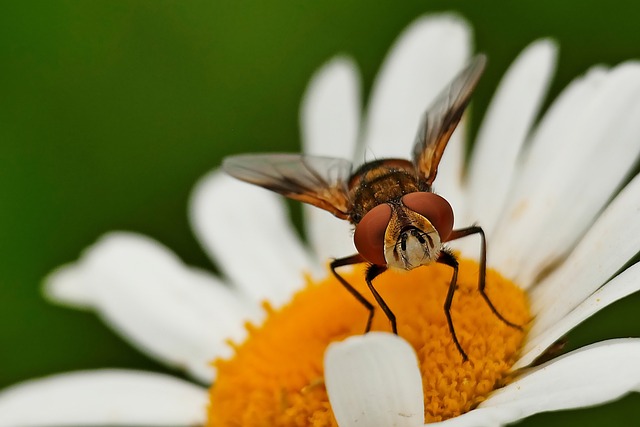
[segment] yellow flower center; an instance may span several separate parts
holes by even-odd
[[[308,280],[307,286],[296,294],[289,304],[276,311],[265,305],[268,315],[262,327],[248,325],[249,336],[244,343],[234,346],[235,354],[231,359],[214,361],[219,376],[210,391],[209,426],[336,426],[323,381],[323,355],[329,343],[363,333],[368,313],[342,286],[332,275],[318,283]],[[443,306],[452,272],[450,267],[440,265],[418,268],[408,272],[388,271],[376,278],[373,283],[397,317],[398,333],[412,345],[417,354],[422,375],[425,405],[425,421],[432,422],[447,419],[471,410],[486,398],[491,391],[503,385],[521,347],[525,333],[505,324],[493,314],[477,290],[478,264],[469,260],[461,260],[458,286],[451,311],[458,338],[470,361],[465,363],[453,342],[446,320]],[[525,292],[493,270],[487,272],[487,293],[498,311],[507,319],[523,326],[530,320]],[[364,266],[342,275],[364,295],[369,295],[364,278]],[[389,321],[378,307],[371,330],[390,331]]]

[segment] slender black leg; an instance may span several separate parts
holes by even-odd
[[[458,266],[458,262],[454,255],[446,250],[442,250],[438,259],[437,262],[447,265],[453,268],[453,274],[449,286],[448,291],[444,305],[444,309],[446,318],[453,341],[464,361],[468,361],[468,357],[458,340],[455,330],[451,315],[451,308],[454,294],[457,287]]]
[[[387,266],[377,265],[373,264],[368,267],[365,278],[368,286],[374,297],[391,323],[393,333],[397,335],[397,331],[396,318],[395,316],[381,296],[374,287],[372,283],[373,279],[379,275],[387,270]]]
[[[471,226],[466,228],[455,230],[453,230],[448,240],[454,240],[474,234],[480,234],[481,240],[480,268],[479,272],[478,289],[481,295],[495,316],[499,318],[502,322],[511,327],[522,331],[522,326],[516,324],[505,319],[498,311],[490,299],[485,290],[486,284],[486,265],[487,261],[486,254],[486,240],[484,232],[482,228],[478,226]]]
[[[366,262],[359,254],[356,254],[351,256],[334,260],[329,264],[333,274],[348,291],[369,311],[369,314],[365,330],[365,333],[369,332],[374,314],[374,306],[360,293],[341,276],[337,273],[336,268],[343,266],[351,265]]]

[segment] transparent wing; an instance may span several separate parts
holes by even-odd
[[[413,161],[416,168],[423,178],[430,188],[437,174],[437,168],[450,137],[458,124],[474,90],[485,68],[486,60],[485,55],[478,55],[472,61],[449,85],[436,99],[425,114],[418,131],[413,151]]]
[[[330,212],[337,217],[348,220],[351,205],[348,193],[348,181],[351,174],[352,164],[348,161],[343,159],[295,154],[245,154],[228,157],[223,161],[223,170],[235,178],[257,185],[281,194],[289,198],[313,205]]]

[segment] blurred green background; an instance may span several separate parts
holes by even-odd
[[[615,64],[629,58],[640,58],[639,4],[635,1],[520,1],[516,2],[440,1],[373,2],[361,0],[310,2],[274,1],[215,2],[211,1],[81,1],[3,2],[0,17],[0,388],[26,379],[69,370],[114,367],[167,371],[133,349],[90,314],[48,305],[40,296],[40,280],[56,266],[76,259],[82,249],[108,230],[123,229],[146,233],[170,247],[189,264],[215,269],[194,240],[186,215],[187,198],[195,181],[228,154],[245,151],[299,151],[298,105],[307,81],[315,69],[337,52],[350,53],[363,72],[365,96],[387,49],[401,29],[423,12],[458,10],[475,28],[477,49],[487,53],[491,62],[476,96],[476,111],[484,110],[499,78],[517,53],[535,38],[550,36],[559,41],[561,53],[552,95],[594,63]],[[632,296],[604,311],[572,333],[570,348],[611,337],[640,336],[640,297]],[[636,413],[640,398],[635,394],[619,402],[594,409],[537,415],[521,425],[627,425]]]

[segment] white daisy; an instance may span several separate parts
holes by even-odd
[[[474,289],[478,265],[463,260],[453,315],[459,337],[471,360],[463,364],[443,323],[442,303],[450,271],[429,266],[399,277],[389,273],[376,280],[388,301],[398,316],[400,338],[386,333],[373,333],[332,344],[323,360],[327,343],[361,333],[367,314],[331,277],[319,281],[326,258],[353,254],[348,225],[317,209],[305,210],[310,247],[303,246],[288,221],[279,197],[213,172],[196,186],[190,210],[197,237],[224,273],[224,280],[183,264],[175,255],[154,240],[131,233],[110,233],[87,250],[77,262],[57,269],[46,279],[45,294],[56,302],[94,311],[132,343],[154,358],[183,370],[200,384],[217,380],[211,390],[167,375],[117,370],[71,373],[20,384],[0,393],[0,426],[91,425],[205,425],[223,425],[226,419],[240,426],[266,420],[273,425],[331,425],[336,417],[339,426],[416,425],[447,418],[442,424],[468,426],[502,425],[538,412],[599,404],[636,389],[640,383],[640,339],[617,340],[589,346],[530,370],[524,370],[572,328],[598,310],[640,288],[640,268],[637,264],[614,276],[640,250],[640,178],[635,178],[610,201],[630,171],[640,148],[640,63],[626,63],[610,69],[598,67],[572,83],[533,127],[554,68],[556,51],[553,42],[542,40],[527,47],[505,74],[483,122],[464,181],[463,177],[463,128],[455,133],[441,165],[436,189],[455,206],[458,226],[479,222],[488,234],[490,265],[501,274],[490,272],[488,292],[507,318],[524,322],[533,315],[527,335],[503,324],[485,308]],[[470,30],[462,20],[443,14],[419,19],[400,36],[376,80],[366,118],[362,123],[357,69],[348,58],[337,58],[318,71],[305,95],[301,116],[305,152],[362,160],[367,157],[407,157],[420,113],[471,56]],[[478,243],[471,238],[455,247],[473,260]],[[385,319],[377,315],[373,329],[389,330]],[[307,272],[309,284],[292,299]],[[349,280],[360,280],[360,271],[354,268]],[[243,328],[247,320],[264,326]]]

